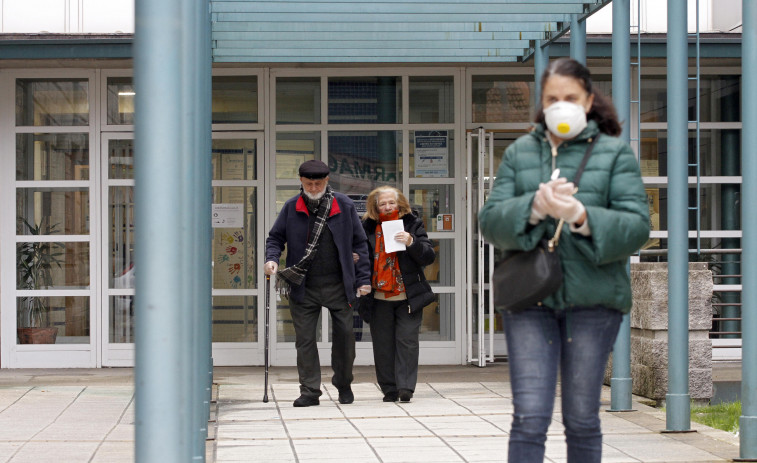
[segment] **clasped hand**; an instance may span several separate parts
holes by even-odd
[[[548,215],[556,219],[563,219],[568,223],[573,224],[582,220],[585,212],[585,208],[583,204],[572,195],[575,193],[575,186],[565,178],[559,178],[545,183],[541,183],[538,190],[536,192],[532,206],[534,214],[541,219],[545,218]]]

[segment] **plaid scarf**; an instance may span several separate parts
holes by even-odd
[[[331,187],[327,186],[324,194],[320,201],[316,215],[312,231],[310,235],[304,255],[298,263],[277,272],[277,287],[288,297],[292,287],[298,286],[302,284],[316,254],[317,249],[320,237],[331,209],[333,198],[333,193]]]

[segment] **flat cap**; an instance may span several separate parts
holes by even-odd
[[[321,161],[317,160],[308,160],[301,164],[299,168],[299,173],[300,177],[304,177],[310,179],[319,179],[327,177],[329,174],[329,169],[327,165]]]

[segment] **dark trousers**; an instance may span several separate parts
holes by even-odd
[[[334,371],[331,383],[338,388],[349,386],[353,380],[353,367],[355,356],[355,339],[353,329],[353,312],[346,299],[341,279],[333,281],[306,277],[305,295],[301,302],[290,301],[290,307],[296,338],[297,363],[301,394],[318,398],[321,394],[321,376],[319,356],[316,342],[319,317],[323,307],[328,307],[332,320],[332,347],[331,364]]]
[[[414,392],[417,380],[419,353],[419,333],[422,317],[422,311],[410,314],[407,300],[395,301],[387,301],[376,299],[375,307],[373,311],[370,325],[377,381],[384,395],[403,389],[407,389]]]

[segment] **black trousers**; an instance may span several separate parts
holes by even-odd
[[[342,282],[337,275],[337,279],[329,278],[306,278],[304,299],[300,302],[290,301],[290,308],[295,331],[298,370],[301,394],[318,398],[322,393],[320,388],[321,380],[320,361],[316,342],[319,317],[323,306],[329,309],[332,321],[332,344],[331,363],[334,373],[331,383],[338,388],[349,386],[353,380],[353,367],[355,356],[355,339],[353,329],[353,311],[346,299]]]
[[[376,299],[376,304],[372,314],[372,320],[370,325],[377,381],[384,395],[403,389],[407,389],[414,392],[417,381],[419,354],[419,333],[422,317],[422,311],[410,314],[407,300],[391,301]]]

